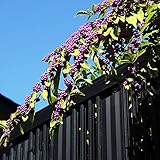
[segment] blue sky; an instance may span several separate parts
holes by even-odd
[[[82,9],[86,9],[92,5],[100,2],[100,0],[83,0],[79,1],[67,0],[63,0],[59,1],[55,0],[0,0],[0,93],[10,98],[16,102],[22,104],[26,95],[32,92],[32,85],[39,81],[39,78],[42,72],[47,69],[47,65],[43,62],[41,62],[41,58],[62,44],[70,35],[72,33],[78,29],[78,27],[87,21],[87,17],[75,17],[76,12]],[[37,107],[38,110],[44,106],[44,104],[42,104]]]

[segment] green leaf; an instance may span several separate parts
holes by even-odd
[[[83,67],[85,69],[90,69],[90,68],[89,64],[85,61],[84,62],[80,64],[82,68]]]
[[[4,129],[7,128],[8,128],[8,127],[5,120],[0,120],[0,128]]]
[[[79,49],[75,49],[73,53],[70,53],[75,56],[79,55],[80,51]]]
[[[143,22],[144,17],[144,13],[142,9],[140,9],[136,15],[137,19],[141,22]]]
[[[79,39],[80,44],[84,44],[85,42],[84,38],[80,38],[80,41]]]
[[[146,4],[139,4],[140,7],[146,7]]]
[[[76,15],[78,16],[87,15],[88,15],[88,11],[81,10],[79,11],[78,11]]]
[[[71,64],[67,61],[66,63],[66,67],[67,68],[63,69],[63,73],[66,74],[68,74],[71,68]]]
[[[91,79],[92,81],[96,79],[95,75],[93,74],[91,74]]]
[[[78,89],[75,89],[71,91],[71,95],[78,95],[85,96],[85,94]]]
[[[125,16],[126,15],[122,16],[119,17],[122,22],[124,23],[125,21]]]
[[[111,65],[112,73],[115,75],[117,75],[117,71],[114,66]]]
[[[87,83],[92,85],[93,84],[91,79],[85,79],[83,80],[87,82]]]
[[[147,9],[147,13],[148,15],[153,11],[157,9],[158,5],[154,3],[155,4],[150,5]]]
[[[133,16],[129,16],[131,17],[127,17],[126,20],[129,24],[132,24],[136,29],[137,25],[137,17]]]
[[[110,33],[111,36],[114,40],[118,41],[118,37],[116,36],[115,36],[113,28]]]
[[[44,101],[45,100],[46,100],[48,96],[48,91],[47,90],[43,90],[41,91],[41,95]]]
[[[157,11],[153,11],[155,12],[152,12],[149,14],[145,20],[146,23],[148,23],[153,16],[154,16]]]
[[[37,93],[35,92],[34,91],[31,95],[30,100],[30,102],[34,102],[35,101],[37,97]]]
[[[143,32],[149,25],[149,23],[147,23],[143,25],[140,31]]]
[[[147,66],[150,70],[157,71],[159,70],[155,67],[152,67],[150,63],[148,62]]]
[[[51,83],[47,81],[44,81],[44,83],[46,87],[50,87]]]
[[[113,29],[114,28],[110,27],[107,29],[108,30],[103,33],[103,34],[105,37],[108,36]]]
[[[127,90],[129,90],[131,86],[130,85],[126,85],[123,87]]]
[[[35,112],[30,113],[28,116],[29,116],[29,120],[33,125],[34,122]]]
[[[142,49],[139,53],[135,54],[137,55],[137,58],[144,54],[146,51],[146,49]]]
[[[119,65],[120,64],[131,63],[131,61],[126,59],[123,60],[119,59],[118,60]]]
[[[104,28],[99,28],[98,30],[98,34],[102,34],[104,30]]]
[[[31,108],[34,108],[35,107],[35,103],[33,102],[29,104]]]
[[[29,117],[27,116],[22,116],[23,123],[24,122],[26,122],[27,121]]]
[[[62,99],[60,102],[61,103],[61,107],[63,110],[66,109],[66,101]]]
[[[147,72],[145,68],[143,68],[139,71],[142,72],[146,73]]]
[[[11,119],[15,119],[19,114],[19,111],[15,111],[17,112],[12,113],[10,116]]]
[[[114,19],[114,23],[117,24],[118,24],[118,23],[120,19],[118,16],[115,21]]]
[[[104,50],[100,48],[97,48],[97,52],[101,54],[104,53]]]
[[[127,78],[128,83],[129,82],[133,82],[133,78]]]
[[[94,62],[96,66],[100,71],[101,69],[101,68],[99,60],[97,56],[95,55],[93,59]]]
[[[139,77],[144,81],[146,81],[146,78],[140,74],[135,75],[138,77]]]
[[[55,103],[57,101],[57,97],[53,95],[51,95],[50,99],[51,97],[51,103]]]
[[[93,4],[92,7],[92,11],[95,11],[96,7],[96,4]]]
[[[56,126],[57,122],[58,121],[51,120],[50,123],[50,128],[54,128]]]
[[[155,45],[153,43],[149,42],[143,42],[145,43],[141,43],[140,46],[141,47],[152,45]]]
[[[145,34],[143,37],[143,39],[147,38],[153,34],[157,32],[158,32],[158,30],[154,30],[150,32]]]
[[[21,124],[20,127],[20,131],[23,136],[24,134],[24,130]]]

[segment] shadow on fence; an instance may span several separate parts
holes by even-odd
[[[138,106],[137,99],[133,101],[133,106],[129,111],[128,106],[128,96],[126,91],[122,88],[120,88],[113,94],[114,90],[119,86],[115,83],[106,86],[104,78],[100,78],[95,81],[93,85],[83,88],[83,92],[87,95],[84,97],[79,97],[75,100],[77,103],[72,110],[68,112],[64,120],[64,124],[58,128],[58,133],[51,140],[48,133],[49,129],[49,122],[52,108],[48,107],[40,111],[36,114],[35,121],[33,125],[28,122],[24,124],[25,130],[25,135],[21,135],[18,128],[12,133],[11,140],[7,148],[0,149],[0,159],[3,160],[131,160],[141,160],[139,159],[148,160],[159,160],[159,147],[160,124],[160,114],[156,111],[160,111],[159,106],[159,98],[155,99],[153,105],[151,106],[148,101],[149,98],[145,97],[145,100],[141,106]]]

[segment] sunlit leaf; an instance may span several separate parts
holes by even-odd
[[[114,40],[118,41],[118,37],[116,36],[115,36],[113,28],[110,33],[111,36]]]
[[[75,90],[71,91],[71,95],[78,95],[85,96],[84,92],[83,94],[79,89],[73,89]]]
[[[146,49],[142,49],[141,51],[137,53],[137,58],[144,54],[146,51]]]
[[[127,78],[128,83],[129,82],[133,82],[133,78]]]
[[[27,121],[29,117],[27,116],[22,116],[23,123],[24,122],[26,122]]]
[[[75,49],[73,53],[71,54],[75,56],[79,55],[80,51],[79,49]]]
[[[147,67],[152,70],[154,71],[158,71],[158,68],[154,67],[153,68],[149,62],[148,61]]]
[[[24,134],[24,130],[21,124],[20,127],[20,131],[23,136]]]
[[[84,15],[88,15],[88,12],[83,10],[79,10],[81,11],[78,11],[76,15],[79,16]]]
[[[124,16],[120,16],[119,19],[123,22],[125,22],[125,14]]]
[[[134,16],[129,16],[131,17],[127,17],[126,20],[129,24],[132,24],[136,29],[137,25],[137,18]]]
[[[143,37],[143,39],[147,38],[157,32],[159,31],[157,30],[153,30],[155,31],[152,31],[148,33],[146,33]]]
[[[35,92],[34,91],[31,95],[30,100],[30,102],[34,102],[35,101],[37,97],[37,93]]]
[[[71,64],[68,62],[66,62],[66,68],[63,69],[63,73],[66,74],[68,74],[71,68]]]
[[[151,12],[145,20],[145,21],[147,24],[154,15],[155,15],[156,11],[152,12]]]
[[[91,79],[84,79],[84,81],[85,81],[89,84],[93,84]]]
[[[104,36],[108,36],[113,29],[114,28],[110,27],[107,29],[108,30],[103,33]]]
[[[0,128],[5,129],[3,128],[8,128],[8,127],[5,120],[0,120]]]
[[[140,9],[136,15],[137,19],[141,22],[143,22],[144,17],[144,13],[142,9]]]
[[[45,100],[48,98],[48,91],[46,90],[42,90],[41,93],[42,98]]]
[[[54,120],[50,121],[50,128],[56,127],[54,126],[58,123]]]
[[[61,103],[61,107],[62,109],[66,109],[66,101],[62,99],[60,102]]]
[[[148,42],[141,43],[139,47],[149,46],[150,45],[155,45],[153,43],[146,41]]]
[[[55,103],[57,101],[57,97],[53,95],[51,95],[50,99],[51,97],[51,103]]]
[[[90,68],[89,64],[85,61],[84,62],[80,64],[82,68],[83,67],[85,69],[90,69]]]
[[[51,83],[47,81],[44,81],[45,86],[48,87],[52,84]]]

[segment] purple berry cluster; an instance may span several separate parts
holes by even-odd
[[[82,53],[80,53],[76,58],[73,64],[72,65],[70,70],[69,73],[71,76],[76,72],[80,64],[80,63],[84,61],[84,54]]]
[[[110,60],[107,58],[105,59],[103,59],[103,63],[108,64],[109,64]]]
[[[57,54],[53,56],[53,60],[49,65],[49,69],[52,73],[52,71],[61,67],[64,67],[65,60],[62,61],[61,59],[61,55],[59,54]]]
[[[6,122],[6,124],[9,128],[13,126],[13,123],[11,119],[8,119]]]
[[[53,119],[57,120],[59,118],[61,109],[61,104],[58,100],[57,103],[55,105],[55,109],[52,114]]]
[[[66,90],[63,90],[58,93],[58,98],[59,100],[64,99],[67,95],[67,94]]]
[[[109,0],[104,0],[104,1],[96,5],[95,9],[93,10],[94,14],[100,12],[104,10],[103,6],[104,7],[109,6]]]
[[[24,104],[25,106],[26,104],[26,106],[30,104],[30,95],[28,95],[25,97]]]
[[[137,25],[140,30],[144,25],[145,23],[143,20],[140,24],[139,22],[138,25]]]
[[[71,35],[69,39],[67,39],[66,43],[65,41],[65,44],[61,45],[66,48],[67,52],[69,53],[73,52],[75,46],[78,41],[79,41],[80,37],[81,36],[79,31],[75,32]]]
[[[48,79],[48,72],[46,70],[41,76],[40,78],[41,82],[47,81]]]
[[[141,86],[137,81],[134,85],[134,90],[136,91],[140,91],[141,87]]]
[[[17,107],[17,112],[19,112],[21,116],[24,116],[26,112],[27,108],[27,106],[26,105],[22,105]]]
[[[3,130],[3,134],[5,137],[9,137],[11,132],[12,131],[8,128],[4,129]]]
[[[128,67],[127,75],[132,76],[130,75],[134,75],[137,71],[136,67],[134,66],[132,67]]]
[[[72,85],[72,83],[70,79],[66,77],[65,79],[64,77],[64,82],[67,87],[71,87]]]
[[[98,29],[99,28],[101,27],[103,20],[101,19],[95,19],[92,23],[93,27]]]
[[[129,45],[130,46],[128,46],[131,51],[132,51],[139,46],[141,42],[140,38],[140,34],[137,30],[133,32],[133,36]]]
[[[114,8],[118,6],[118,3],[121,1],[119,0],[114,0],[112,4],[112,8],[113,6]]]
[[[33,92],[39,92],[41,89],[41,84],[39,82],[37,83],[33,86]]]

